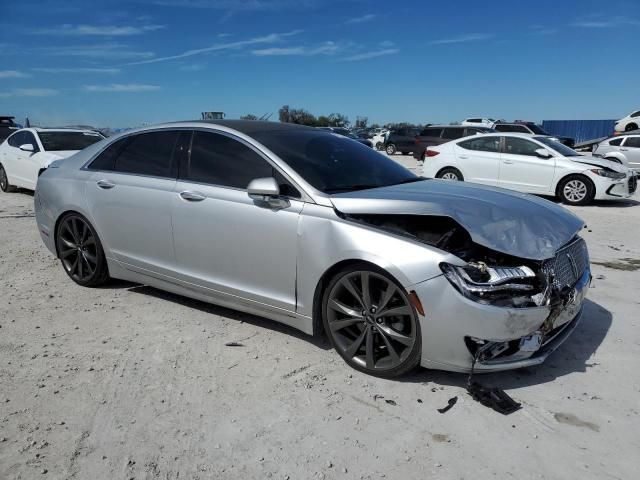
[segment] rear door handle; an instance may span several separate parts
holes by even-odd
[[[116,184],[108,180],[101,180],[97,181],[97,186],[103,189],[110,189],[116,186]]]
[[[466,155],[459,155],[459,158],[464,159],[468,159],[468,156]]]
[[[206,196],[198,192],[188,191],[183,191],[179,194],[183,199],[192,202],[197,202],[202,201],[206,199]]]
[[[514,162],[510,160],[504,160],[503,163],[506,164],[513,164]]]

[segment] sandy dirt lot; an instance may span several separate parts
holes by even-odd
[[[572,209],[589,224],[583,233],[591,251],[594,278],[583,323],[570,339],[540,367],[481,377],[484,383],[505,388],[524,408],[506,417],[475,403],[464,391],[465,375],[423,370],[396,381],[380,380],[349,369],[326,343],[270,321],[128,283],[116,282],[100,289],[85,289],[73,284],[41,242],[35,224],[30,193],[0,194],[0,479],[323,479],[433,478],[452,479],[640,479],[640,287],[640,201],[610,202]],[[445,414],[436,411],[457,395],[457,404]],[[240,347],[224,346],[229,340],[244,344]],[[397,159],[414,167],[410,158]]]

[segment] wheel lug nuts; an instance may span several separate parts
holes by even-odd
[[[383,323],[383,319],[381,318],[377,318],[376,321],[378,324],[382,324]]]

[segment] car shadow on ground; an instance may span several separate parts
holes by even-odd
[[[590,204],[580,207],[583,208],[588,208],[592,207],[601,208],[611,208],[615,207],[620,208],[627,208],[636,206],[640,205],[640,202],[631,198],[625,198],[627,199],[611,200],[593,200]],[[539,197],[553,202],[559,205],[564,206],[564,205],[559,198],[550,196],[538,195]]]
[[[550,382],[559,377],[577,372],[584,372],[598,364],[590,359],[604,339],[612,323],[612,315],[608,310],[587,298],[584,304],[584,312],[580,323],[567,340],[540,365],[515,370],[477,375],[476,379],[488,386],[505,389],[512,389]],[[332,348],[326,336],[310,336],[290,326],[265,318],[182,296],[147,286],[119,280],[112,280],[105,288],[118,288],[172,302],[210,314],[246,323],[306,341],[323,350],[328,350]],[[414,372],[392,381],[465,387],[469,375],[465,374],[420,368]],[[345,369],[349,368],[345,363]]]
[[[131,292],[152,296],[159,299],[180,304],[188,308],[195,309],[208,314],[220,316],[230,320],[241,321],[262,328],[307,341],[315,346],[325,350],[330,350],[331,346],[327,339],[323,337],[308,335],[292,327],[273,320],[235,310],[183,296],[144,285],[137,284],[118,280],[114,280],[108,284],[105,288],[119,288],[126,289]]]
[[[540,365],[515,370],[477,375],[475,379],[484,385],[504,389],[512,389],[547,383],[565,375],[580,372],[584,372],[598,364],[590,360],[604,339],[612,323],[612,314],[603,307],[592,301],[587,299],[584,304],[584,312],[580,323],[567,340]],[[434,370],[421,369],[412,374],[400,379],[402,381],[452,386],[465,387],[468,375]]]

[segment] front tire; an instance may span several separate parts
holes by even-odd
[[[382,142],[377,142],[375,145],[375,149],[379,151],[382,150],[383,150],[384,146]]]
[[[421,352],[421,332],[418,317],[404,289],[395,279],[385,272],[366,264],[346,266],[332,278],[324,292],[322,300],[322,316],[325,329],[332,345],[345,362],[353,368],[371,375],[387,378],[396,377],[405,374],[413,369],[419,364]]]
[[[56,234],[56,245],[59,258],[66,273],[73,281],[79,285],[87,287],[95,287],[103,284],[109,279],[107,263],[101,243],[95,230],[88,221],[82,215],[75,213],[68,213],[60,220]]]
[[[392,155],[395,154],[396,150],[396,146],[393,144],[388,144],[385,149],[385,150],[388,155]]]
[[[588,178],[581,175],[570,175],[563,179],[558,186],[558,195],[563,203],[571,205],[586,205],[592,202],[595,195],[595,188],[593,184]]]
[[[436,178],[447,180],[456,181],[464,181],[464,178],[462,174],[458,169],[451,167],[446,167],[441,170],[437,173]]]
[[[16,189],[10,184],[4,168],[0,163],[0,188],[3,192],[7,193],[12,192]]]

